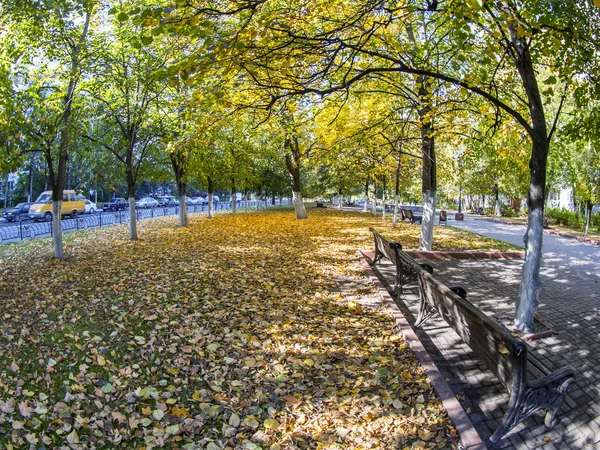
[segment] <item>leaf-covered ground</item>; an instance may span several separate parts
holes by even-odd
[[[176,217],[140,222],[141,241],[130,242],[126,226],[67,234],[67,262],[52,261],[50,240],[44,239],[5,247],[0,257],[0,298],[2,321],[0,337],[0,443],[7,448],[177,448],[190,449],[257,448],[454,448],[457,436],[410,350],[394,331],[391,317],[344,300],[344,295],[333,293],[336,277],[361,276],[354,252],[359,248],[373,248],[367,227],[373,226],[404,244],[404,248],[417,247],[419,227],[404,224],[394,231],[379,218],[331,211],[310,211],[310,220],[296,221],[291,211],[255,214],[222,215],[210,220],[197,216],[186,230],[176,226]],[[501,248],[492,241],[438,226],[435,248]]]

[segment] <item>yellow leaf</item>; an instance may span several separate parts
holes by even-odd
[[[98,355],[97,360],[98,365],[103,366],[106,364],[106,360],[105,359],[102,355]]]
[[[265,428],[274,430],[278,428],[280,426],[279,422],[275,419],[269,418],[271,419],[266,419],[263,424]]]
[[[174,417],[186,418],[188,415],[186,410],[182,408],[172,408],[171,413],[171,415],[176,416]]]

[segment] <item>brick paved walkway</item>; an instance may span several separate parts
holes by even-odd
[[[543,424],[543,415],[540,411],[524,422],[503,440],[499,447],[509,449],[600,449],[600,287],[596,276],[590,276],[589,270],[578,270],[572,267],[545,264],[542,274],[543,286],[536,322],[537,331],[553,329],[557,335],[532,342],[532,347],[541,355],[548,355],[547,365],[556,369],[569,364],[577,373],[577,381],[557,417],[561,421],[554,429],[548,430]],[[485,438],[496,428],[506,409],[508,397],[506,390],[471,354],[469,349],[441,319],[431,321],[417,333],[464,407],[479,433]],[[468,290],[468,299],[487,314],[492,315],[501,322],[510,325],[518,292],[522,260],[427,260],[435,269],[434,275],[447,284],[461,284]],[[413,325],[418,313],[418,301],[416,285],[405,290],[399,305],[409,322]],[[385,261],[376,272],[387,281],[393,280],[393,267]]]

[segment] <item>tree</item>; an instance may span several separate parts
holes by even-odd
[[[96,103],[97,113],[96,119],[89,124],[90,131],[85,135],[92,141],[97,143],[112,154],[122,164],[126,177],[130,219],[130,240],[138,240],[136,221],[135,191],[143,166],[152,151],[157,150],[161,131],[158,121],[158,111],[166,89],[166,83],[161,82],[160,70],[165,68],[169,57],[164,47],[158,44],[150,47],[148,37],[134,27],[126,27],[117,19],[113,19],[110,35],[115,37],[110,40],[109,31],[105,32],[104,38],[96,42],[96,48],[98,63],[95,68],[95,77],[86,84],[88,91]]]
[[[36,47],[22,53],[20,62],[30,71],[29,75],[33,82],[28,83],[18,79],[13,82],[25,84],[21,87],[21,94],[36,97],[34,90],[46,91],[39,96],[46,98],[40,104],[38,96],[36,106],[46,111],[40,115],[50,119],[50,123],[43,120],[43,127],[50,126],[50,132],[43,137],[45,145],[41,149],[47,165],[49,182],[52,193],[52,201],[54,258],[59,259],[65,258],[62,240],[61,215],[63,197],[70,145],[71,118],[83,69],[89,55],[86,50],[91,21],[94,10],[94,2],[64,0],[50,4],[41,3],[35,13],[26,19],[22,16],[28,14],[30,7],[16,8],[9,2],[6,6],[6,12],[11,20],[10,25],[19,44],[19,48],[23,48],[23,43],[33,41],[37,43]],[[33,111],[26,110],[21,113],[25,117]],[[30,64],[33,60],[38,64]]]

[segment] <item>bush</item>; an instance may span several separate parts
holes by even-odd
[[[585,216],[583,216],[578,212],[572,212],[564,209],[550,208],[545,209],[545,216],[551,218],[555,224],[577,228],[581,228],[585,226]]]

